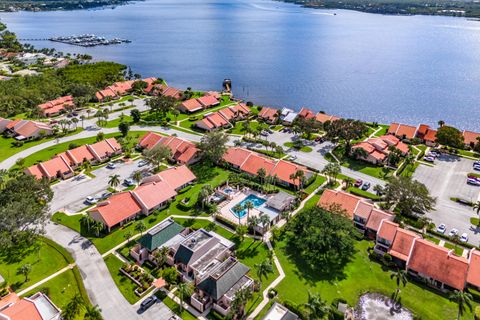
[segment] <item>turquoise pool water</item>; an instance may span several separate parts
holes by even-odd
[[[263,205],[266,201],[266,200],[256,196],[257,195],[250,194],[238,204],[243,208],[248,201],[252,202],[255,208],[257,208]],[[242,210],[238,212],[234,210],[232,207],[231,212],[238,218],[242,218],[247,214],[247,210],[246,209],[242,209]]]

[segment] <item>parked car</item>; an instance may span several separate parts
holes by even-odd
[[[106,167],[109,169],[115,169],[116,167],[117,166],[113,163],[109,163]]]
[[[127,186],[131,186],[135,185],[135,181],[134,183],[133,179],[125,179],[123,183]]]
[[[427,156],[423,158],[424,161],[433,163],[435,160],[435,158],[430,156]]]
[[[468,242],[468,237],[467,233],[463,233],[460,238],[460,241],[463,242]]]
[[[439,156],[437,154],[433,152],[430,152],[426,155],[429,157],[431,157],[435,159],[435,158]]]
[[[147,165],[150,163],[146,160],[142,160],[138,162],[138,167],[142,167]]]
[[[371,185],[371,184],[370,182],[366,182],[362,185],[361,189],[365,191],[369,189]]]
[[[480,165],[480,161],[475,161],[473,165]]]
[[[473,168],[475,170],[480,171],[480,165],[474,165]]]
[[[436,231],[443,234],[446,232],[446,225],[443,223],[441,223],[437,228],[437,230]]]
[[[269,135],[269,134],[266,130],[262,130],[260,134],[261,135],[265,137]]]
[[[467,184],[476,186],[480,186],[480,181],[476,180],[478,179],[471,178],[467,178]]]
[[[155,304],[157,299],[156,296],[151,296],[142,301],[142,302],[140,306],[141,311],[142,310],[146,310],[154,304]]]
[[[431,149],[430,154],[436,155],[434,156],[438,157],[442,154],[438,151],[436,150],[432,150]]]
[[[289,156],[288,160],[292,161],[297,159],[297,156],[293,155],[292,155],[290,156]]]
[[[91,196],[87,196],[85,200],[85,202],[91,205],[96,204],[98,201],[99,200]]]
[[[355,182],[354,186],[358,188],[361,186],[362,186],[363,182],[363,180],[359,179],[358,178]]]
[[[78,116],[78,112],[73,112],[72,115],[74,116]]]
[[[458,230],[454,228],[452,229],[451,230],[448,235],[450,237],[454,236],[458,234]]]
[[[114,193],[110,192],[106,192],[101,195],[101,199],[103,199],[103,200],[108,198]]]

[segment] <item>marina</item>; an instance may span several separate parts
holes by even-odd
[[[74,45],[86,47],[91,47],[105,45],[113,45],[125,43],[130,43],[130,40],[117,38],[109,39],[92,34],[82,34],[84,35],[77,36],[57,37],[53,37],[48,39],[49,41],[58,42]]]

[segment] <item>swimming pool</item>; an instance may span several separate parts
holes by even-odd
[[[247,202],[252,202],[253,206],[257,208],[263,205],[266,201],[266,200],[252,194],[250,194],[240,202],[238,204],[243,208]],[[247,210],[246,209],[242,209],[242,210],[238,212],[232,209],[231,207],[230,211],[238,218],[242,218],[247,214]]]

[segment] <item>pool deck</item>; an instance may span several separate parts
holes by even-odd
[[[260,198],[268,200],[268,198],[264,195],[252,190],[248,190],[244,191],[239,191],[234,194],[230,200],[224,201],[227,203],[219,209],[219,214],[224,218],[228,220],[237,225],[240,223],[242,225],[247,225],[247,213],[240,219],[234,215],[231,209],[243,200],[250,195],[254,195]],[[259,216],[263,212],[255,208],[250,210],[250,216]]]

